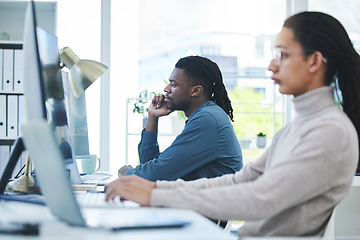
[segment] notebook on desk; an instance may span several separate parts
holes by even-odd
[[[125,212],[126,214],[119,216],[114,216],[113,208],[107,209],[81,208],[77,201],[64,165],[64,161],[49,125],[45,120],[40,120],[21,127],[26,148],[29,152],[30,158],[34,164],[35,168],[35,174],[40,186],[41,191],[45,198],[46,203],[53,214],[61,220],[73,225],[88,227],[98,227],[108,229],[156,228],[163,227],[180,227],[188,224],[188,222],[165,214],[161,214],[157,213],[150,208],[132,208]]]

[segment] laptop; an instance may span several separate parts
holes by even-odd
[[[109,229],[113,230],[122,229],[147,228],[174,227],[181,227],[189,224],[189,222],[175,217],[165,213],[160,213],[151,208],[140,207],[136,208],[125,208],[121,215],[114,215],[114,208],[109,209],[81,208],[77,201],[67,172],[64,165],[64,161],[52,131],[46,120],[30,122],[26,125],[22,126],[22,130],[24,142],[35,168],[35,175],[37,179],[42,193],[45,198],[46,203],[53,215],[71,225],[95,228]]]

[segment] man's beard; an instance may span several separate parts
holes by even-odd
[[[166,105],[169,110],[174,111],[183,111],[183,106],[179,105],[176,105],[172,104],[171,98],[169,103],[168,101],[166,104]]]
[[[169,110],[174,111],[179,109],[176,109],[176,105],[175,107],[172,103],[171,105],[171,102],[167,102],[166,105]]]

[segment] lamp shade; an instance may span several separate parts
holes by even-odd
[[[83,94],[86,89],[98,78],[106,71],[108,67],[101,63],[91,60],[83,60],[78,57],[69,47],[65,47],[60,50],[60,60],[70,71],[71,78],[69,78],[71,88],[72,88],[75,97],[78,97]]]

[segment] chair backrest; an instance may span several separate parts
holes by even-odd
[[[323,235],[322,240],[334,240],[335,220],[334,221],[335,216],[335,209],[334,209],[331,215],[327,225],[325,231]]]
[[[319,238],[319,240],[334,240],[335,233],[334,235],[335,229],[335,209],[334,209],[331,215],[326,227],[322,238]],[[232,221],[230,220],[229,220],[226,225],[224,229],[224,232],[230,234],[232,225]],[[299,239],[301,239],[300,237]],[[218,224],[219,226],[219,223]]]
[[[230,234],[232,226],[232,221],[230,220],[229,219],[224,229],[224,232]]]

